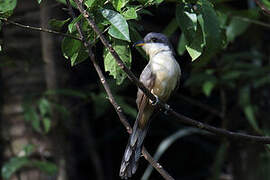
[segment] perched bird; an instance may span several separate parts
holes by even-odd
[[[178,86],[181,73],[181,69],[174,56],[174,51],[171,44],[166,36],[160,33],[151,32],[145,36],[143,41],[140,41],[134,44],[136,46],[141,46],[149,57],[150,58],[149,62],[146,66],[142,72],[140,76],[140,80],[144,85],[147,88],[159,99],[165,102],[167,101],[171,94]],[[138,164],[139,159],[141,155],[142,148],[143,142],[150,124],[150,118],[155,108],[151,101],[144,94],[140,89],[138,89],[136,103],[137,103],[138,113],[136,120],[134,124],[132,133],[130,136],[122,161],[119,174],[122,179],[126,179],[132,176],[136,172]]]

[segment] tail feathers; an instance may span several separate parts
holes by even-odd
[[[138,166],[138,162],[141,155],[142,147],[143,142],[147,132],[148,127],[142,128],[144,129],[139,128],[137,123],[136,122],[133,129],[133,133],[130,136],[124,155],[122,161],[119,174],[122,179],[126,179],[132,176],[136,171]]]

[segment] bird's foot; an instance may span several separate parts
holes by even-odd
[[[159,102],[160,101],[157,95],[153,94],[154,95],[156,99],[154,101],[150,100],[150,103],[153,105],[151,106],[156,106]]]
[[[168,115],[170,108],[171,107],[167,104],[165,104],[164,107],[165,111],[164,112],[165,115]]]

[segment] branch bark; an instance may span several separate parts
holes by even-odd
[[[83,40],[85,39],[82,31],[80,25],[76,22],[76,27],[80,36],[80,37],[84,43],[84,45],[88,50],[88,54],[91,60],[103,86],[108,96],[110,101],[118,115],[121,122],[125,127],[128,133],[130,134],[132,133],[132,129],[125,116],[123,113],[121,106],[118,105],[113,95],[104,75],[103,75],[102,71],[100,67],[96,61],[94,54],[91,48],[91,44]],[[154,160],[152,156],[148,153],[145,147],[143,147],[142,152],[143,155],[146,160],[159,172],[164,179],[169,180],[174,180],[162,166]],[[70,0],[66,0],[69,11],[69,13],[72,17],[74,20],[75,16],[75,15],[70,4]],[[99,36],[97,37],[103,37],[102,33],[101,33],[97,35]]]
[[[163,109],[166,109],[167,112],[175,117],[180,121],[185,124],[199,128],[208,131],[224,138],[228,138],[237,140],[241,141],[246,141],[255,143],[266,144],[270,144],[270,137],[268,136],[255,136],[242,133],[240,133],[234,132],[219,128],[214,127],[192,119],[176,112],[167,104],[164,103],[160,101],[158,101],[157,106],[158,106]],[[129,79],[141,89],[150,100],[155,101],[156,99],[154,95],[147,89],[143,86],[143,85],[136,77],[125,65],[118,55],[106,39],[101,33],[90,14],[84,9],[82,4],[83,3],[78,0],[74,0],[77,5],[79,10],[89,24],[98,35],[99,36],[101,41],[104,45],[110,52],[113,56],[121,69],[127,73]]]
[[[270,15],[270,10],[261,3],[260,0],[254,0],[256,3],[263,11],[264,12],[269,15]]]
[[[44,32],[52,34],[59,35],[72,38],[80,41],[82,40],[74,36],[64,33],[52,30],[42,27],[35,27],[27,25],[22,24],[11,20],[9,20],[6,18],[0,17],[0,20],[4,21],[3,22],[11,24],[22,28],[36,31]]]

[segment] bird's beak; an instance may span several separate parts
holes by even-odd
[[[142,40],[140,41],[139,41],[133,44],[133,47],[138,46],[142,46],[146,43]]]

